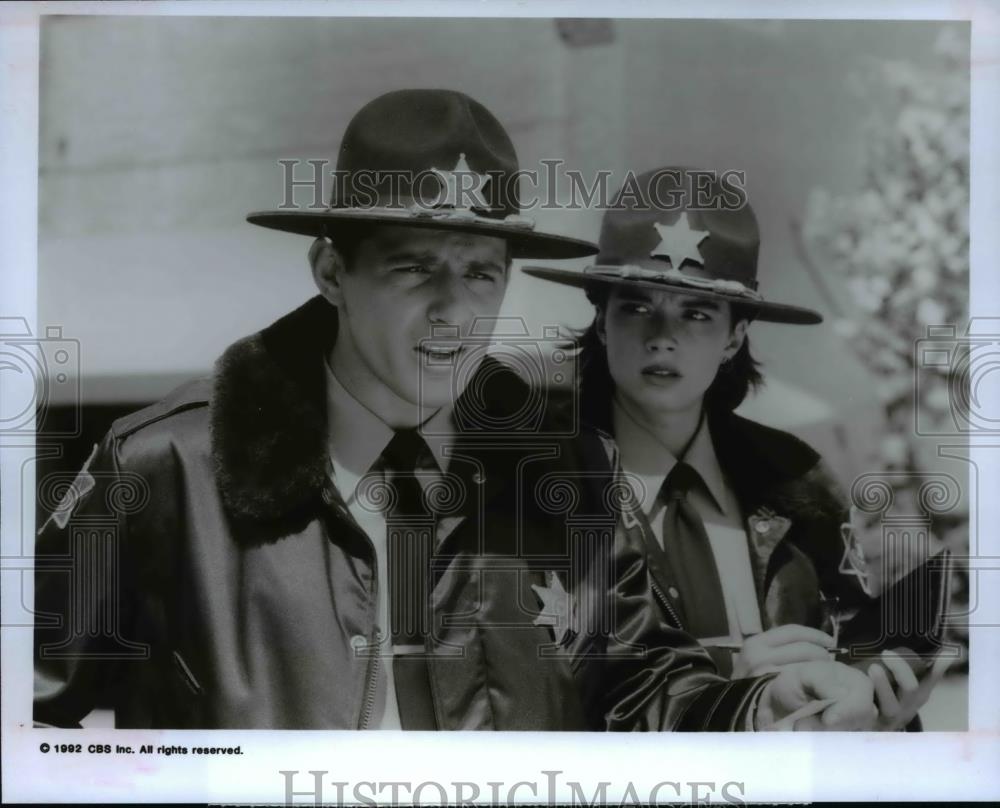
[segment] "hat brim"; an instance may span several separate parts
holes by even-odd
[[[253,212],[247,215],[247,221],[258,226],[311,237],[333,237],[337,231],[352,225],[367,224],[390,224],[411,227],[450,230],[505,239],[509,246],[511,258],[554,259],[578,258],[593,255],[598,251],[597,245],[591,242],[555,234],[537,232],[524,226],[482,216],[459,217],[411,214],[406,210],[380,210],[343,208],[318,211],[284,211],[278,210]]]
[[[753,311],[755,320],[786,324],[809,325],[821,323],[823,319],[822,315],[814,310],[791,305],[758,300],[750,300],[739,295],[711,291],[697,286],[688,286],[681,283],[668,283],[645,279],[613,277],[584,272],[543,267],[529,266],[522,269],[530,276],[557,283],[583,289],[598,284],[627,286],[658,291],[677,291],[693,297],[724,301],[740,305]]]

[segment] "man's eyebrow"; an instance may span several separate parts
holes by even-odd
[[[482,260],[473,260],[468,263],[469,268],[476,270],[481,270],[492,271],[498,274],[505,272],[505,267],[498,262],[488,259]]]
[[[652,298],[650,294],[642,290],[622,288],[618,293],[619,298],[635,302],[651,302]]]
[[[688,297],[681,300],[680,303],[684,308],[701,308],[718,311],[721,311],[721,307],[718,302],[703,298]]]
[[[396,251],[386,254],[383,260],[389,262],[407,260],[418,261],[428,263],[432,262],[436,257],[430,252],[403,248]]]

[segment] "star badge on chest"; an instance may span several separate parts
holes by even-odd
[[[532,583],[532,588],[540,600],[542,609],[532,622],[534,626],[550,626],[556,643],[561,644],[566,637],[570,627],[570,595],[563,585],[556,572],[552,571],[546,571],[545,576],[546,586],[540,586]]]
[[[788,532],[791,526],[791,520],[786,517],[777,514],[772,510],[762,506],[752,515],[748,519],[749,531],[752,544],[760,553],[769,555]]]

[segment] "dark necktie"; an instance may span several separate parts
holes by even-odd
[[[382,454],[386,480],[392,495],[386,514],[388,562],[390,636],[393,648],[393,673],[402,729],[436,729],[424,643],[430,629],[430,603],[431,557],[435,522],[433,514],[426,508],[417,469],[430,467],[434,461],[426,444],[415,429],[398,430]]]
[[[685,627],[696,639],[728,635],[729,629],[724,599],[716,563],[703,521],[688,498],[689,491],[702,480],[697,472],[685,462],[678,462],[665,479],[659,495],[665,507],[662,525],[663,546],[676,580],[685,616]]]

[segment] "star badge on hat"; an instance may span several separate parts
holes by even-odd
[[[663,257],[668,259],[674,269],[679,269],[686,259],[695,262],[704,266],[704,260],[698,248],[702,241],[709,236],[709,230],[693,230],[690,226],[687,213],[683,213],[673,225],[652,224],[661,240],[650,253],[650,258]]]
[[[487,210],[491,207],[482,190],[491,178],[473,171],[468,165],[465,153],[461,153],[453,169],[446,171],[435,168],[431,171],[438,177],[442,185],[442,192],[435,204],[440,207],[450,207],[463,210],[472,210],[476,209]],[[463,183],[463,177],[471,178]],[[460,204],[471,200],[471,204]]]
[[[461,92],[437,89],[402,89],[379,95],[350,119],[341,141],[334,174],[337,179],[327,208],[293,206],[252,212],[246,218],[252,224],[280,231],[335,240],[343,235],[351,237],[363,229],[385,225],[443,230],[504,239],[512,258],[562,259],[594,255],[597,246],[589,241],[537,230],[533,218],[523,214],[517,182],[521,173],[515,148],[501,122],[478,101]],[[434,179],[424,186],[429,174]]]
[[[778,323],[811,324],[822,322],[820,313],[800,306],[766,300],[758,290],[757,278],[760,231],[749,201],[738,208],[704,208],[691,206],[689,188],[695,187],[694,168],[664,167],[643,173],[634,183],[627,183],[603,215],[596,260],[582,271],[538,266],[522,267],[526,275],[585,290],[592,300],[598,289],[613,286],[677,293],[741,305],[749,319]],[[666,187],[685,194],[667,208],[659,199]],[[717,179],[710,190],[716,199],[725,192]],[[670,177],[672,185],[660,183]]]
[[[542,609],[533,622],[537,626],[551,626],[556,644],[561,644],[565,638],[569,629],[570,605],[570,595],[563,586],[555,571],[545,571],[546,586],[532,585],[533,590],[542,602]]]

